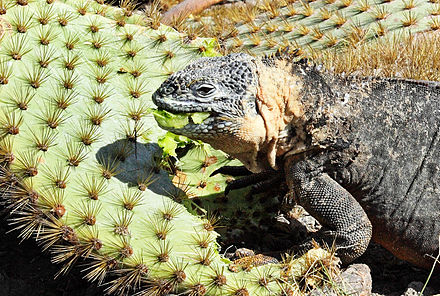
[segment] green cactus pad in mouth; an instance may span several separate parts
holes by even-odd
[[[201,124],[204,120],[210,116],[210,113],[205,112],[187,113],[179,113],[175,114],[164,110],[151,110],[156,120],[161,127],[175,128],[179,129],[190,123]]]

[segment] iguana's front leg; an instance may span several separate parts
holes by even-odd
[[[320,166],[313,162],[313,159],[297,161],[293,160],[286,162],[286,179],[289,189],[293,191],[296,201],[299,204],[316,219],[320,222],[323,227],[313,238],[319,242],[325,242],[330,246],[335,243],[338,255],[341,259],[343,263],[349,263],[361,255],[366,249],[369,243],[372,233],[372,226],[365,212],[360,205],[350,193],[328,175]]]

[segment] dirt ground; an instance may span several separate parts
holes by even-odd
[[[362,263],[366,264],[370,267],[371,271],[373,286],[373,293],[390,296],[396,296],[403,295],[407,290],[406,296],[416,296],[415,294],[411,294],[408,288],[413,282],[425,283],[429,275],[429,271],[424,270],[414,267],[408,263],[398,259],[389,252],[380,246],[371,243],[365,254],[355,261],[358,263]],[[428,281],[428,289],[426,289],[424,294],[425,296],[430,295],[440,294],[440,269],[437,269],[434,276]]]
[[[54,280],[54,276],[60,267],[51,263],[49,254],[43,254],[40,247],[33,241],[29,240],[21,242],[16,238],[17,232],[6,233],[10,229],[5,220],[5,213],[0,214],[0,296],[94,296],[103,295],[102,290],[82,279],[78,269],[75,269],[67,275]]]

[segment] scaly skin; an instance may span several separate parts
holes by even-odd
[[[432,265],[433,259],[427,255],[437,255],[440,229],[440,165],[440,138],[439,133],[440,111],[440,84],[431,82],[376,78],[342,77],[319,71],[305,64],[292,63],[286,58],[265,58],[261,60],[242,54],[223,57],[202,59],[171,76],[153,95],[153,100],[159,108],[172,112],[211,112],[211,116],[200,125],[191,123],[180,129],[170,129],[175,133],[202,140],[242,161],[247,168],[256,173],[269,169],[283,170],[293,198],[324,226],[313,238],[330,245],[335,242],[338,254],[346,264],[361,255],[368,246],[371,237],[398,257],[425,268]]]

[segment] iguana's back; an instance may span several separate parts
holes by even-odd
[[[386,247],[396,255],[418,265],[423,261],[433,263],[423,254],[436,255],[438,251],[440,226],[440,84],[427,82],[389,79],[368,79],[369,83],[363,85],[363,91],[369,95],[363,98],[347,98],[348,104],[350,100],[356,100],[356,106],[352,110],[352,117],[349,144],[356,146],[360,154],[350,163],[334,177],[338,181],[361,203],[373,225],[373,239]]]

